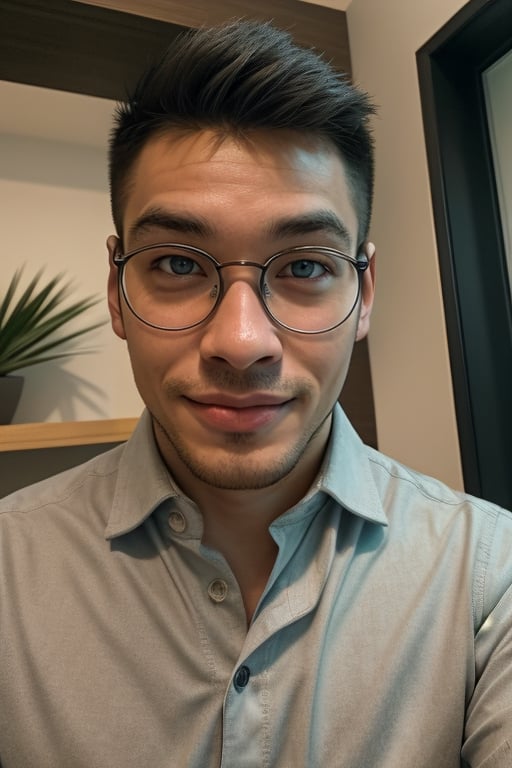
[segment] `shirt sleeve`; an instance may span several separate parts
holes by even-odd
[[[474,596],[475,620],[474,661],[475,684],[467,705],[465,736],[461,754],[463,764],[471,768],[510,768],[512,763],[512,516],[501,509],[496,516],[489,535],[482,537],[482,543],[475,567]]]

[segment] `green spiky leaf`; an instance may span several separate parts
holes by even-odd
[[[0,376],[4,376],[19,369],[60,358],[88,352],[88,350],[61,348],[65,344],[103,325],[105,321],[98,322],[67,332],[59,333],[71,321],[77,318],[101,301],[101,297],[91,296],[65,304],[71,292],[71,284],[65,281],[62,274],[42,283],[42,269],[31,280],[16,300],[24,267],[16,271],[0,303]]]

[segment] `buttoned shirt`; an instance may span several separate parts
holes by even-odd
[[[358,768],[510,768],[512,760],[512,516],[496,506],[454,492],[363,445],[337,406],[322,470],[306,497],[273,522],[269,530],[279,549],[275,565],[249,627],[238,585],[224,557],[203,544],[201,511],[178,489],[156,449],[149,415],[145,413],[129,441],[79,467],[17,493],[0,502],[0,763],[3,768]]]

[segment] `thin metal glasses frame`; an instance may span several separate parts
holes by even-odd
[[[131,312],[142,322],[149,327],[170,332],[188,330],[207,322],[215,313],[224,295],[224,283],[221,270],[234,266],[255,267],[261,271],[258,294],[262,305],[266,313],[275,324],[289,331],[309,335],[315,335],[331,331],[343,324],[352,314],[358,303],[361,293],[362,276],[370,264],[366,254],[359,249],[360,256],[356,259],[337,249],[326,246],[302,245],[282,250],[274,254],[262,264],[248,260],[237,260],[221,263],[207,252],[195,246],[173,242],[166,242],[141,247],[124,254],[114,254],[113,262],[119,271],[119,284],[125,300]],[[147,320],[138,313],[131,304],[125,284],[124,275],[124,268],[130,259],[140,253],[165,247],[178,248],[200,255],[210,261],[214,265],[219,276],[219,289],[212,308],[204,318],[191,324],[171,328],[153,323]],[[277,318],[266,304],[265,295],[265,278],[268,268],[276,259],[289,254],[299,254],[305,252],[311,252],[335,256],[349,263],[356,269],[358,280],[358,287],[354,302],[346,316],[340,321],[329,327],[318,330],[302,330],[286,324]]]

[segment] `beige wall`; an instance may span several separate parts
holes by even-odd
[[[465,4],[462,0],[352,0],[347,11],[352,64],[355,81],[371,93],[380,110],[375,125],[376,153],[376,191],[372,235],[377,247],[377,298],[370,337],[370,351],[375,399],[378,437],[381,450],[426,473],[436,476],[455,487],[462,487],[462,479],[429,184],[415,56],[416,51]]]
[[[44,266],[48,279],[62,272],[75,284],[74,298],[78,299],[90,294],[100,294],[102,303],[90,311],[88,323],[108,318],[105,294],[107,267],[105,239],[113,231],[109,209],[106,150],[112,104],[104,100],[10,83],[0,82],[0,184],[2,247],[0,296],[4,291],[16,268],[24,263],[26,280]],[[80,348],[93,349],[92,353],[36,366],[20,371],[25,377],[25,386],[13,423],[101,419],[138,416],[142,406],[134,386],[124,343],[114,337],[109,325],[78,341]]]

